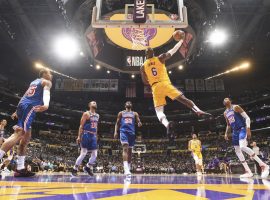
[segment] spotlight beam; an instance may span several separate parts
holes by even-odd
[[[45,66],[42,64],[38,62],[36,62],[35,65],[36,68],[39,69],[40,69],[44,68],[49,70],[54,73],[59,75],[73,80],[78,80],[75,78],[70,76],[57,71]]]
[[[235,72],[237,71],[246,69],[250,67],[250,63],[248,62],[244,62],[246,63],[243,63],[240,65],[233,68],[229,70],[226,70],[226,71],[212,76],[205,79],[206,80],[212,79],[217,77],[222,76],[226,74],[231,74],[229,73]]]

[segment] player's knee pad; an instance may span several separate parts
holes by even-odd
[[[158,117],[159,121],[162,121],[163,118],[167,118],[166,117],[164,113],[164,107],[162,106],[158,107],[155,108],[155,109],[157,117]]]
[[[240,146],[235,146],[234,149],[235,147],[235,152],[237,156],[241,162],[245,161],[245,158],[241,150]]]
[[[247,140],[246,139],[243,139],[239,140],[239,146],[242,150],[243,147],[247,147]]]
[[[97,150],[93,150],[91,154],[91,157],[89,159],[89,163],[92,164],[94,163],[97,157]]]
[[[97,150],[93,150],[91,154],[91,158],[92,157],[96,159],[97,155]]]
[[[193,155],[193,158],[195,162],[195,164],[198,164],[198,161],[199,159],[197,155]]]
[[[80,155],[81,156],[86,156],[87,152],[88,152],[86,148],[81,148]]]
[[[198,159],[198,163],[197,164],[201,166],[202,166],[203,162],[202,159]]]

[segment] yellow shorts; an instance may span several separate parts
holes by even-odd
[[[154,106],[157,107],[161,106],[166,105],[166,99],[164,98],[168,97],[173,100],[177,97],[183,94],[182,92],[181,92],[176,88],[169,82],[158,82],[152,86],[152,92],[153,96]]]
[[[202,153],[200,152],[195,152],[192,154],[198,158],[198,159],[202,159]]]

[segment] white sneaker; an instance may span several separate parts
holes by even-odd
[[[263,179],[268,177],[269,173],[269,166],[267,165],[263,166],[261,166],[261,178],[263,178]]]
[[[244,174],[240,175],[240,178],[249,178],[253,177],[253,173],[251,172],[247,172]]]

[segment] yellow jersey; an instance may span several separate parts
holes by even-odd
[[[165,81],[170,82],[169,76],[168,75],[167,70],[164,63],[161,62],[158,57],[154,57],[147,59],[144,63],[144,70],[150,85],[152,86],[153,84],[157,82],[161,82]]]
[[[190,143],[190,149],[194,151],[195,152],[201,152],[201,144],[200,140],[197,139],[195,140],[192,139]]]

